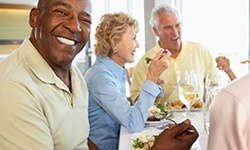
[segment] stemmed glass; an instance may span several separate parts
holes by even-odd
[[[181,101],[186,107],[186,114],[187,118],[189,118],[190,110],[191,105],[198,99],[199,99],[200,89],[198,80],[197,76],[194,71],[195,70],[181,70],[177,71],[177,88],[179,97]]]
[[[209,74],[209,71],[208,74],[206,77],[205,88],[206,92],[205,97],[205,104],[203,108],[203,109],[204,127],[207,134],[209,134],[210,118],[210,113],[212,102],[214,98],[223,86],[224,87],[227,83],[228,85],[228,81],[219,73],[221,72],[216,71],[214,72]]]

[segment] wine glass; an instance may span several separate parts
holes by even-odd
[[[187,118],[189,118],[190,110],[191,105],[198,99],[199,99],[200,89],[198,79],[194,71],[195,70],[181,70],[177,71],[177,89],[180,100],[186,107],[186,112]]]
[[[206,88],[205,100],[205,104],[203,109],[204,127],[207,134],[209,134],[210,119],[210,115],[211,105],[214,98],[220,90],[223,87],[228,84],[228,82],[220,73],[216,72],[213,73],[206,76],[205,90]]]
[[[210,116],[211,104],[214,97],[214,95],[213,95],[209,92],[207,92],[206,95],[205,100],[205,104],[203,110],[204,126],[206,133],[209,134],[210,120]]]
[[[223,87],[229,83],[230,81],[227,75],[225,76],[224,72],[223,72],[220,70],[216,69],[212,71],[210,69],[207,73],[205,83],[205,89],[206,91],[204,92],[215,92],[216,95],[218,91]]]
[[[209,80],[208,83],[206,91],[205,100],[205,104],[203,108],[203,113],[204,123],[204,127],[207,134],[209,134],[210,120],[210,113],[212,102],[214,98],[217,94],[219,91],[221,87],[217,82],[216,83],[214,82],[215,80],[207,79]],[[219,81],[219,79],[216,80],[216,81]]]

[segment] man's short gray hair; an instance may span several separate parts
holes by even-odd
[[[163,4],[165,5],[160,5],[153,8],[151,14],[150,22],[149,22],[152,28],[154,28],[152,27],[158,28],[159,23],[158,16],[160,14],[164,12],[172,14],[175,14],[180,20],[180,15],[178,11],[175,7],[169,5]]]

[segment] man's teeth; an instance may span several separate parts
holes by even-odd
[[[172,40],[177,40],[178,38],[177,36],[176,38],[172,38]]]
[[[58,40],[63,43],[69,45],[74,45],[76,43],[74,41],[61,37],[57,37]]]

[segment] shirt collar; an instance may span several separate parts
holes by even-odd
[[[187,42],[183,41],[181,42],[182,46],[181,44],[181,50],[177,58],[175,59],[182,59],[190,54],[190,48],[187,47]],[[159,43],[158,41],[154,48],[154,50],[157,54],[159,52],[161,48]]]
[[[119,78],[120,77],[121,77],[125,74],[127,73],[125,72],[126,70],[120,66],[109,57],[97,57],[97,60],[101,62],[111,71],[112,71],[115,76]]]
[[[161,48],[159,44],[159,43],[158,41],[154,48],[154,50],[157,54],[159,52]]]
[[[178,59],[184,59],[182,58],[186,57],[191,54],[190,50],[192,49],[188,48],[187,42],[183,41],[182,40],[182,45],[181,50],[177,58]]]
[[[23,55],[28,66],[37,77],[42,81],[46,83],[53,84],[55,84],[59,87],[68,91],[68,89],[66,85],[58,78],[52,69],[48,64],[38,52],[30,41],[29,38],[26,38],[21,46],[22,47],[20,53],[21,51],[21,55]],[[72,72],[71,75],[73,75]]]

